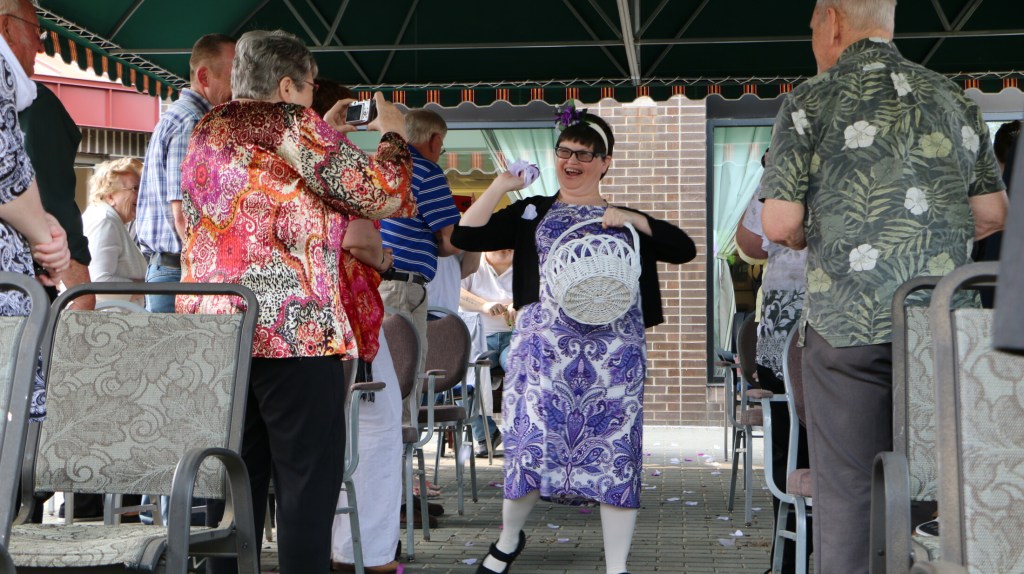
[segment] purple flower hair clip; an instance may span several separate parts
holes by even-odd
[[[583,114],[587,112],[587,109],[577,109],[573,103],[567,103],[563,108],[556,108],[556,119],[555,124],[561,131],[571,126],[583,123]]]

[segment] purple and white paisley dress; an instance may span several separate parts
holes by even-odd
[[[505,460],[504,467],[504,496],[515,500],[536,489],[543,498],[566,503],[593,501],[629,508],[639,508],[642,473],[643,384],[646,372],[646,351],[643,319],[639,303],[611,324],[595,326],[580,324],[560,312],[541,273],[540,300],[520,309],[511,343],[503,400]],[[604,206],[572,205],[556,201],[537,227],[536,241],[542,267],[553,242],[565,230],[579,221],[603,215]],[[629,243],[628,231],[615,229],[598,232],[622,234]],[[586,227],[574,233],[595,232]]]

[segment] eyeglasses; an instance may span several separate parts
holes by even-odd
[[[442,147],[440,153],[440,155],[445,155],[446,153],[446,148],[444,147]]]
[[[321,87],[315,82],[305,80],[301,80],[301,82],[305,84],[309,84],[311,86],[314,93]]]
[[[605,154],[600,154],[585,150],[574,150],[562,147],[556,147],[555,152],[556,156],[561,159],[570,159],[574,154],[578,161],[584,163],[590,163],[597,157],[605,157]]]
[[[26,24],[38,30],[38,40],[41,42],[45,42],[48,35],[47,31],[41,29],[39,25],[38,21],[31,21],[10,13],[0,14],[0,17],[8,17]]]

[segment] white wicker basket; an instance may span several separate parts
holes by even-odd
[[[572,225],[552,243],[543,271],[554,298],[566,315],[578,322],[591,325],[607,324],[622,316],[635,303],[639,290],[639,279],[641,271],[639,251],[639,237],[632,225],[626,224],[633,237],[633,246],[613,235],[593,233],[574,239],[566,240],[573,232],[584,226],[602,222],[600,218],[594,218]]]

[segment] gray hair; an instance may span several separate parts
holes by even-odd
[[[896,0],[817,0],[816,9],[822,9],[833,8],[843,13],[849,21],[850,28],[860,31],[865,31],[875,29],[881,29],[892,33],[894,29]]]
[[[94,166],[94,172],[88,181],[88,200],[90,204],[103,204],[109,196],[122,188],[117,187],[120,183],[120,177],[124,175],[134,175],[140,178],[143,165],[141,161],[135,158],[121,158],[107,161]]]
[[[447,133],[448,129],[445,120],[434,111],[420,109],[414,110],[406,114],[405,119],[407,137],[407,141],[412,144],[419,144],[427,142],[433,134],[437,133],[444,137]]]
[[[303,43],[296,36],[281,30],[269,31],[255,30],[244,33],[238,40],[231,73],[231,82],[233,97],[240,98],[263,100],[273,97],[282,78],[288,77],[300,85],[308,73],[315,77],[317,73],[317,66],[313,56]]]

